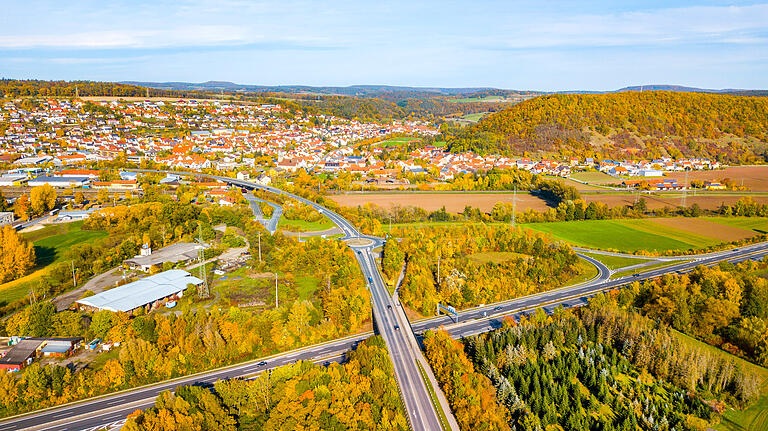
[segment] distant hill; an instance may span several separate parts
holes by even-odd
[[[124,81],[123,84],[170,90],[197,90],[235,92],[270,93],[290,93],[336,95],[364,97],[375,97],[397,93],[404,93],[430,95],[454,95],[475,93],[493,89],[489,88],[452,88],[430,87],[418,87],[375,85],[355,85],[343,87],[329,86],[286,85],[274,86],[239,84],[223,81],[210,81],[199,83],[175,82],[152,82]]]
[[[638,91],[626,91],[617,93],[595,94],[551,94],[527,100],[502,111],[488,115],[476,124],[465,128],[444,128],[449,147],[452,151],[459,152],[469,150],[481,153],[500,152],[508,154],[545,154],[629,158],[655,158],[668,155],[674,157],[708,157],[734,162],[767,161],[766,146],[768,139],[768,99],[696,92]]]

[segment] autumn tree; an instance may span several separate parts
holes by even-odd
[[[23,276],[28,270],[34,266],[35,260],[35,253],[33,245],[29,242],[23,239],[17,231],[7,224],[0,231],[0,282],[6,282]]]
[[[29,219],[32,211],[29,199],[29,196],[25,194],[16,199],[13,206],[13,210],[16,218],[25,221]]]
[[[57,198],[57,194],[54,188],[49,184],[45,184],[41,186],[33,187],[30,193],[30,202],[33,213],[37,215],[42,214],[55,208]]]

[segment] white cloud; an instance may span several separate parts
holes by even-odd
[[[156,48],[182,46],[200,46],[233,45],[257,42],[263,39],[263,36],[251,34],[247,29],[241,27],[224,25],[201,25],[158,30],[117,30],[82,32],[62,34],[26,35],[0,35],[0,48],[74,48],[97,49],[132,48]]]
[[[493,47],[512,49],[589,46],[663,45],[670,43],[730,43],[735,44],[762,43],[765,39],[759,35],[768,31],[768,4],[739,7],[695,7],[660,9],[651,11],[604,14],[577,15],[569,17],[546,18],[535,20],[522,20],[509,23],[508,31],[484,39]]]

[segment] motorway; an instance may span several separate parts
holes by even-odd
[[[160,392],[189,384],[207,385],[217,380],[250,376],[269,369],[301,360],[323,361],[329,358],[339,360],[344,353],[369,336],[370,332],[263,358],[267,365],[258,365],[261,359],[82,401],[1,420],[0,431],[28,429],[67,430],[84,430],[120,421],[133,411],[150,407]],[[442,326],[456,338],[470,336],[500,327],[504,316],[521,316],[541,307],[550,312],[558,305],[569,307],[585,305],[591,296],[632,282],[656,277],[670,272],[686,272],[698,265],[712,265],[724,261],[738,262],[743,260],[760,258],[768,254],[768,242],[709,254],[686,256],[690,261],[646,272],[639,275],[610,280],[608,267],[587,256],[579,255],[598,266],[599,274],[592,280],[576,285],[459,312],[459,324],[444,316],[417,321],[410,324],[416,333]],[[440,429],[439,421],[416,364],[414,353],[402,332],[409,329],[407,322],[402,322],[389,307],[397,307],[388,293],[375,263],[372,250],[384,242],[379,238],[368,238],[371,243],[352,246],[364,275],[369,282],[377,328],[386,341],[411,424],[414,429]],[[347,221],[335,213],[315,203],[280,190],[228,178],[215,177],[242,187],[258,187],[276,193],[282,193],[311,205],[327,216],[344,231],[346,238],[365,238]]]

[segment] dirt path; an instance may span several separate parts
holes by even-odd
[[[67,309],[71,304],[82,296],[85,292],[89,290],[95,293],[100,293],[108,287],[113,287],[117,282],[123,278],[123,274],[118,272],[120,266],[92,278],[82,286],[76,289],[54,298],[52,302],[55,304],[57,311],[62,311]]]

